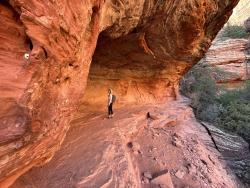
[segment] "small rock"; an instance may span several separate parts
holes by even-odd
[[[0,165],[2,165],[6,164],[9,160],[9,156],[7,155],[6,155],[0,159]]]
[[[171,176],[169,172],[165,173],[157,177],[152,180],[151,181],[152,184],[157,185],[158,185],[162,188],[174,188],[172,181],[172,180]]]
[[[141,153],[140,149],[140,145],[138,143],[134,142],[128,142],[127,145],[128,148],[132,149],[133,153],[137,154]]]
[[[174,132],[173,137],[180,138],[180,137],[176,132],[175,134]]]
[[[142,183],[145,184],[149,184],[149,182],[150,182],[148,178],[144,177],[142,177]]]
[[[21,126],[21,125],[20,121],[19,123],[16,123],[15,126],[17,128]]]
[[[171,175],[175,175],[175,172],[177,172],[173,169],[171,169],[170,172]]]
[[[215,162],[213,158],[209,155],[208,156],[209,160],[215,165]]]
[[[207,178],[208,182],[209,183],[211,183],[209,184],[213,183],[211,178],[209,177]]]
[[[145,172],[144,171],[143,176],[149,179],[152,179],[152,174],[149,172]]]
[[[193,176],[192,179],[193,181],[197,181],[198,179],[198,177],[197,176]]]
[[[183,146],[180,140],[173,140],[172,142],[172,146],[173,145],[176,147],[182,147]]]
[[[191,139],[194,144],[198,144],[198,143],[197,139],[193,138],[191,138]]]
[[[28,135],[24,137],[24,141],[27,142],[31,140],[31,136],[29,135]]]
[[[186,166],[188,170],[188,173],[191,174],[196,172],[196,169],[194,165],[190,163],[188,164],[186,165],[188,166]]]
[[[176,177],[180,179],[182,179],[184,177],[185,173],[183,170],[178,170],[175,174]]]
[[[15,147],[14,145],[15,149],[18,149],[22,147],[23,146],[23,142],[21,140],[16,142],[15,143]]]
[[[173,119],[175,120],[171,120],[164,125],[166,126],[171,126],[172,127],[177,125],[177,119]]]
[[[133,151],[134,154],[139,154],[141,152],[137,151]]]
[[[177,147],[182,147],[183,146],[182,143],[180,136],[178,134],[174,133],[172,137],[172,145],[176,146]]]

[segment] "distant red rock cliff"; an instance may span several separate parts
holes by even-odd
[[[214,67],[212,76],[216,81],[218,83],[228,83],[228,84],[242,81],[246,80],[250,78],[250,65],[248,64],[247,55],[247,50],[248,40],[244,39],[228,39],[230,40],[222,41],[223,42],[218,41],[214,43],[207,53],[205,58],[204,59],[204,65],[208,65],[209,66]]]

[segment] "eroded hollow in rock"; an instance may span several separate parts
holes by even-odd
[[[0,144],[12,141],[19,138],[26,133],[30,123],[30,119],[28,116],[28,110],[20,105],[21,97],[25,90],[26,86],[30,79],[29,75],[25,71],[27,67],[27,61],[24,60],[23,55],[28,52],[28,53],[32,50],[33,46],[31,40],[27,36],[25,32],[25,28],[20,19],[20,15],[11,7],[7,0],[5,0],[0,2],[0,44],[1,42],[0,51],[1,51],[0,58],[0,93],[1,91],[0,100],[0,123],[1,121],[0,130]]]
[[[97,45],[90,69],[87,86],[84,98],[84,103],[90,105],[101,105],[106,104],[107,92],[108,88],[112,88],[117,96],[117,101],[118,105],[131,104],[161,102],[165,100],[176,98],[178,94],[178,84],[179,80],[187,69],[188,65],[186,62],[178,61],[173,58],[169,57],[163,60],[165,58],[150,49],[151,48],[147,41],[145,33],[139,33],[133,32],[123,37],[115,39],[113,39],[103,33],[99,37]]]

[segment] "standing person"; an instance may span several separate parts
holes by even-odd
[[[114,95],[113,97],[112,89],[109,89],[108,92],[108,118],[112,118],[113,116],[113,108],[112,110],[114,99]]]

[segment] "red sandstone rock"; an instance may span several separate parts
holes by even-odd
[[[216,150],[210,136],[204,127],[199,124],[193,117],[193,110],[188,106],[189,101],[185,98],[184,100],[170,101],[164,104],[150,105],[138,105],[134,107],[121,108],[116,110],[116,114],[113,119],[102,118],[105,116],[102,111],[88,112],[83,109],[77,114],[67,135],[59,150],[55,155],[52,160],[40,167],[35,167],[23,175],[10,188],[29,188],[31,184],[34,187],[44,188],[93,187],[123,187],[136,188],[159,187],[152,183],[152,178],[159,177],[159,179],[163,179],[165,172],[169,171],[173,185],[177,188],[188,187],[222,187],[229,188],[243,187],[226,164],[224,160],[220,160],[223,156]],[[161,121],[158,121],[158,128],[150,126],[156,121],[149,122],[149,126],[145,126],[147,120],[144,115],[149,111],[158,116]],[[178,125],[174,127],[164,126],[164,121],[166,117],[170,117],[178,113]],[[173,136],[178,138],[184,140],[182,148],[178,148],[170,144]],[[134,142],[140,146],[140,154],[132,152]],[[179,171],[182,176],[176,177],[175,175]],[[182,118],[184,113],[187,118]],[[234,143],[236,147],[238,142]]]
[[[155,178],[150,182],[153,184],[158,185],[163,188],[174,188],[171,177],[169,172],[166,173],[161,175]]]
[[[204,65],[208,65],[217,68],[213,70],[213,76],[217,82],[218,83],[233,83],[237,81],[242,81],[248,79],[250,76],[250,67],[247,66],[247,62],[246,49],[248,41],[245,39],[230,39],[222,42],[218,41],[214,43],[207,53],[205,58],[204,59]]]
[[[106,88],[112,86],[117,93],[120,103],[153,102],[161,100],[165,100],[169,97],[177,97],[177,86],[181,76],[199,60],[207,50],[217,33],[228,19],[232,12],[233,7],[237,4],[238,0],[226,0],[222,2],[201,0],[187,1],[160,1],[156,3],[152,0],[147,1],[139,0],[123,1],[99,0],[75,1],[77,0],[65,1],[60,0],[56,1],[5,0],[0,2],[0,72],[0,105],[0,125],[1,129],[0,140],[0,186],[4,187],[9,185],[20,175],[33,166],[41,165],[50,160],[61,144],[69,128],[69,123],[84,93],[86,103],[104,104],[103,100],[106,96]],[[23,57],[25,53],[30,53],[30,57],[27,61]],[[85,92],[88,77],[89,79],[88,86]],[[93,56],[93,63],[90,67]],[[99,40],[96,48],[98,36]]]

